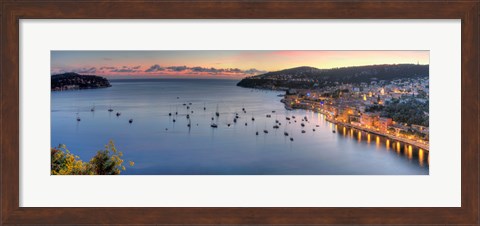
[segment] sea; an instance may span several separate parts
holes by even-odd
[[[427,151],[363,132],[337,126],[325,120],[325,115],[308,110],[287,110],[280,101],[285,92],[237,87],[238,80],[216,79],[118,79],[111,81],[112,87],[106,88],[51,92],[51,146],[56,147],[61,144],[65,144],[69,150],[83,160],[88,161],[111,140],[122,154],[125,162],[132,161],[136,164],[132,167],[127,164],[123,175],[429,175],[429,156]],[[213,122],[217,127],[213,128]]]

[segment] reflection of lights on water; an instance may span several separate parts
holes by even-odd
[[[402,149],[402,142],[393,140],[392,142],[388,137],[384,137],[385,145],[387,151],[393,149],[399,157],[401,155],[406,157],[410,160],[414,159],[413,158],[413,146],[407,143],[403,143],[403,152]],[[362,133],[365,132],[367,137],[366,136],[366,140],[370,145],[372,134],[364,131],[358,130],[352,128],[348,128],[343,126],[339,126],[343,129],[343,135],[347,137],[347,130],[351,131],[350,132],[350,136],[354,139],[354,130],[357,132],[357,137],[359,144],[362,140]],[[423,149],[417,148],[418,152],[419,164],[423,168],[426,159],[426,164],[429,164],[429,156]],[[381,150],[382,143],[381,145],[382,140],[380,136],[373,134],[375,137],[376,149]],[[335,128],[338,128],[338,125],[335,125]]]
[[[413,150],[412,152],[412,147],[410,144],[408,147],[408,158],[411,159],[412,159],[413,153],[412,155]]]
[[[424,151],[421,149],[420,148],[418,152],[419,162],[420,166],[423,166],[424,156]]]
[[[413,146],[407,143],[403,143],[403,149],[400,141],[391,140],[384,136],[386,150],[389,151],[391,148],[397,152],[397,155],[402,155],[406,157],[410,160],[414,159],[413,158]],[[425,164],[429,164],[429,156],[424,150],[419,148],[418,151],[419,165],[423,167],[426,159],[427,163]],[[347,130],[351,131],[350,132],[350,136],[355,139],[354,136],[354,128],[348,128],[341,126],[343,130],[343,135],[347,137]],[[375,136],[375,140],[376,148],[381,150],[381,145],[382,140],[380,136],[373,134]],[[357,130],[356,129],[358,142],[362,142],[362,135],[363,131]],[[366,132],[366,140],[370,145],[372,134]],[[334,126],[337,128],[337,125]]]

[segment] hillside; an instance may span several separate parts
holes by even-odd
[[[110,82],[106,78],[94,75],[82,75],[75,73],[65,73],[63,74],[51,75],[51,91],[70,90],[85,89],[100,88],[111,87]]]
[[[306,88],[330,86],[335,84],[348,83],[354,84],[365,83],[369,83],[373,81],[390,81],[398,79],[412,78],[429,77],[429,65],[403,64],[395,65],[377,65],[363,66],[347,67],[328,69],[320,69],[312,67],[299,67],[282,70],[245,78],[240,81],[237,86],[252,88],[275,89],[298,88]]]

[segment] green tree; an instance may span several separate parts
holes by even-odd
[[[67,149],[65,145],[60,145],[56,148],[51,148],[51,174],[54,175],[117,175],[126,170],[123,158],[123,153],[117,150],[112,140],[105,147],[105,149],[98,151],[96,155],[88,162],[83,162],[79,157],[74,155]],[[134,162],[130,161],[129,165],[134,167]]]

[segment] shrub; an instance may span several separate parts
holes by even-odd
[[[123,153],[117,150],[112,140],[105,147],[105,149],[97,152],[89,162],[83,162],[80,157],[74,155],[62,144],[55,148],[51,148],[51,174],[54,175],[117,175],[126,170],[123,158],[122,160]],[[134,162],[130,161],[129,165],[134,167]]]

